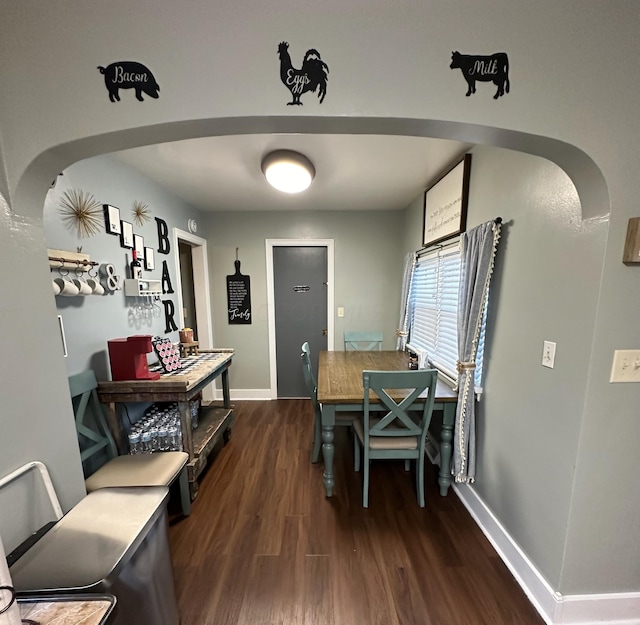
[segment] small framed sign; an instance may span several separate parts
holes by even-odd
[[[120,216],[120,212],[118,208],[107,204],[103,204],[103,208],[105,217],[106,232],[110,234],[121,235]]]
[[[145,270],[149,271],[155,269],[154,252],[153,248],[149,247],[144,247],[144,260]]]
[[[426,247],[450,238],[465,231],[468,200],[471,159],[471,154],[468,154],[425,192],[424,205],[423,246]]]
[[[129,249],[133,249],[134,245],[134,240],[133,227],[131,223],[125,221],[121,221],[121,247]]]
[[[135,233],[134,238],[134,248],[137,254],[137,258],[141,260],[144,256],[144,237]]]

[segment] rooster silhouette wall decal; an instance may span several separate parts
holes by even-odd
[[[322,61],[319,51],[310,48],[305,54],[301,69],[294,68],[288,50],[289,46],[288,42],[281,42],[278,46],[278,53],[280,60],[280,77],[282,81],[292,94],[293,100],[287,105],[303,105],[300,99],[301,95],[309,91],[314,92],[318,91],[318,96],[321,104],[326,94],[329,67]]]

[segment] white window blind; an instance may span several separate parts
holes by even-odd
[[[458,359],[457,324],[458,292],[460,273],[460,249],[457,243],[426,254],[418,259],[413,276],[411,294],[411,322],[409,343],[427,352],[428,361],[434,366],[453,379],[457,379],[456,363]]]
[[[461,259],[459,241],[444,247],[425,254],[418,259],[413,275],[410,294],[410,320],[409,341],[410,345],[426,352],[428,363],[455,381],[458,376],[456,366],[458,354],[457,318]],[[481,386],[487,303],[485,303],[482,326],[478,343],[475,376],[476,392],[481,392]]]

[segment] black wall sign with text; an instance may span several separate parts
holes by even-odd
[[[240,261],[236,259],[235,264],[235,274],[226,276],[227,285],[228,319],[228,324],[251,324],[251,306],[250,283],[250,276],[240,274]]]
[[[155,99],[159,98],[159,93],[160,88],[155,78],[150,70],[145,65],[130,60],[112,63],[106,67],[98,66],[98,69],[105,79],[105,85],[108,91],[110,102],[120,102],[119,89],[134,89],[136,97],[138,101],[144,101],[142,94],[145,93],[150,97]]]
[[[462,54],[455,50],[452,54],[450,69],[460,69],[468,86],[466,97],[476,92],[476,81],[487,82],[493,82],[497,87],[497,91],[492,98],[496,99],[509,92],[510,88],[508,55],[503,52],[493,54],[488,56],[468,55]]]
[[[318,51],[310,48],[305,54],[300,69],[294,68],[288,50],[289,46],[288,42],[281,42],[278,46],[278,54],[280,61],[280,79],[291,93],[293,99],[287,105],[304,105],[300,100],[301,95],[307,92],[317,92],[320,103],[322,103],[326,94],[329,69],[327,64],[323,62]]]

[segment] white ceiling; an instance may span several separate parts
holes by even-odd
[[[200,138],[133,149],[117,153],[117,157],[202,211],[345,210],[404,209],[472,146],[460,142],[418,137],[370,135],[260,134]],[[267,184],[261,170],[261,158],[275,149],[291,149],[302,153],[314,163],[316,176],[309,190],[299,195],[290,195],[276,191]]]

